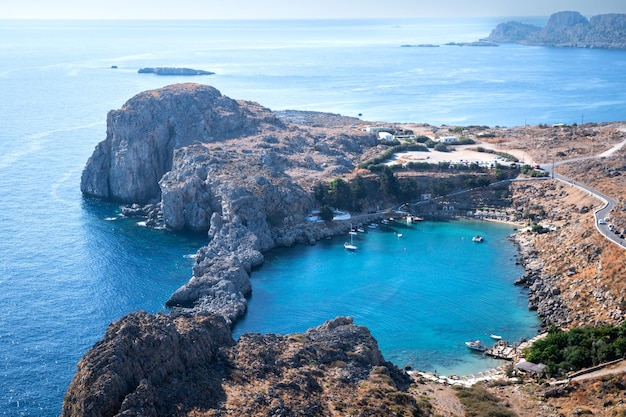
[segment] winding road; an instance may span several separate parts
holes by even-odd
[[[600,154],[591,156],[570,159],[551,163],[541,164],[542,169],[549,173],[550,177],[555,179],[577,187],[588,192],[605,203],[603,207],[599,209],[595,212],[595,225],[597,230],[610,241],[616,244],[622,248],[626,249],[626,240],[622,238],[612,230],[609,222],[604,220],[616,204],[614,199],[600,192],[589,186],[582,183],[576,182],[566,177],[555,172],[554,168],[559,165],[591,159],[608,157],[615,153],[626,145],[626,140],[617,144],[608,150]]]

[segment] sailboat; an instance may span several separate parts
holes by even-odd
[[[357,249],[357,247],[353,242],[354,235],[358,234],[356,233],[358,232],[351,231],[349,232],[350,236],[350,243],[346,242],[344,244],[344,248],[349,251],[356,251]]]

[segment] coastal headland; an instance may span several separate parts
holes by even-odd
[[[245,335],[236,343],[230,335],[230,325],[246,312],[246,298],[252,291],[248,275],[265,260],[263,254],[274,247],[314,243],[320,239],[346,232],[352,227],[390,216],[386,208],[401,207],[403,212],[432,218],[466,216],[512,222],[530,231],[515,234],[526,273],[518,282],[529,288],[529,307],[538,312],[544,328],[553,324],[564,327],[586,324],[619,323],[624,319],[624,251],[598,234],[593,213],[603,202],[572,184],[550,178],[532,179],[542,171],[538,165],[599,154],[626,139],[623,123],[493,128],[482,126],[458,127],[384,123],[313,112],[274,112],[256,103],[228,98],[212,87],[196,84],[179,84],[139,94],[107,115],[107,137],[96,148],[83,173],[80,190],[87,196],[125,203],[127,214],[147,216],[149,224],[208,233],[208,244],[199,251],[191,280],[169,297],[170,314],[133,313],[112,324],[103,339],[86,354],[67,393],[63,408],[63,416],[112,415],[339,415],[385,409],[400,415],[429,415],[434,409],[410,385],[405,374],[384,360],[368,330],[354,325],[350,318],[339,318],[298,336]],[[561,173],[581,183],[594,174],[604,193],[620,199],[610,220],[621,230],[626,226],[620,169],[626,165],[626,153],[618,150],[613,156],[558,166]],[[333,202],[350,205],[354,215],[351,222],[306,222],[307,215],[321,204]],[[352,201],[332,200],[332,188],[361,184]],[[446,145],[428,147],[427,140]]]
[[[576,11],[561,11],[551,15],[544,28],[515,21],[511,21],[498,25],[485,40],[489,42],[504,43],[517,43],[527,45],[535,45],[561,47],[620,49],[626,49],[626,15],[617,13],[597,15],[588,19]]]

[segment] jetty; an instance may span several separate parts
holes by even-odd
[[[495,343],[493,347],[485,350],[485,355],[490,356],[497,359],[501,359],[505,360],[512,361],[519,357],[522,351],[518,351],[519,347],[519,344],[510,345],[507,341],[500,340]]]

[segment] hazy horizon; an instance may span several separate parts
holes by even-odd
[[[523,17],[545,17],[560,11],[577,11],[588,17],[600,14],[615,13],[626,13],[626,3],[622,0],[597,0],[592,3],[587,0],[529,0],[512,4],[498,0],[478,0],[472,3],[461,0],[438,1],[390,0],[383,2],[371,0],[346,0],[339,2],[335,0],[319,0],[315,2],[300,3],[289,0],[269,0],[262,2],[251,0],[241,0],[234,2],[227,2],[211,0],[180,0],[174,3],[169,0],[112,0],[96,3],[71,0],[24,0],[3,4],[0,19],[101,20],[233,20],[304,19],[338,19],[403,18],[477,18],[518,16]]]

